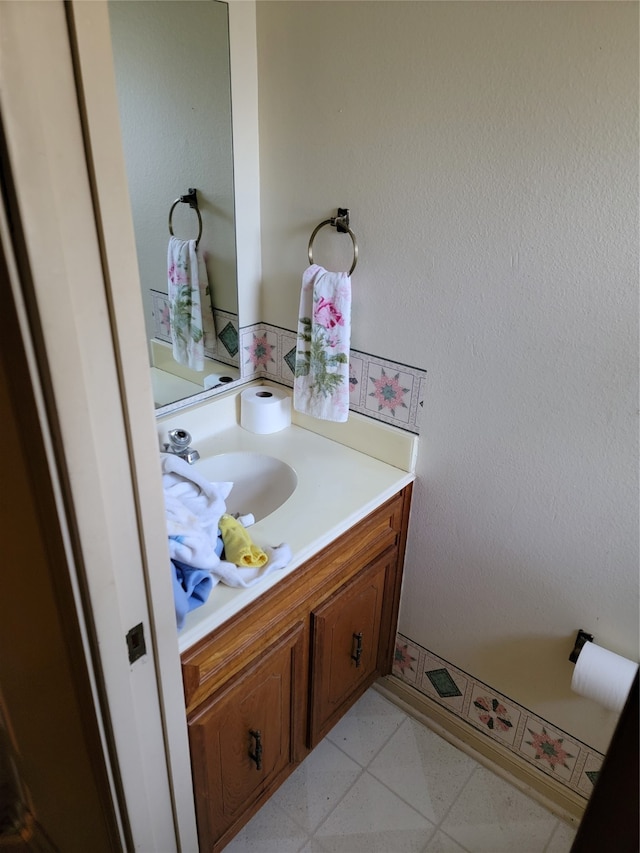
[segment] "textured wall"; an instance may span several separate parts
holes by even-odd
[[[349,206],[362,257],[354,275],[353,344],[358,349],[428,369],[417,486],[410,533],[400,629],[407,636],[598,749],[605,748],[615,719],[571,693],[568,654],[577,627],[589,629],[603,646],[638,659],[638,529],[637,448],[638,6],[632,3],[346,2],[259,2],[258,26],[264,321],[295,329],[300,279],[311,229],[339,206]],[[350,241],[330,233],[315,255],[317,262],[344,267]]]

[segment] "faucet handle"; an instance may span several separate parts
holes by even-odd
[[[180,428],[169,430],[168,435],[171,447],[174,452],[179,453],[186,450],[190,446],[192,439],[190,433],[185,430]]]

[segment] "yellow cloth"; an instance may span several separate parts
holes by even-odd
[[[230,515],[225,514],[220,518],[219,527],[223,540],[226,560],[240,567],[263,567],[268,560],[267,554],[260,548],[254,544],[242,524]]]

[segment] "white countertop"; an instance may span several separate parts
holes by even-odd
[[[258,546],[276,546],[284,542],[290,546],[293,558],[283,570],[275,570],[248,589],[231,588],[220,583],[214,588],[207,602],[187,615],[184,626],[178,635],[180,652],[184,651],[280,581],[307,560],[411,482],[414,474],[297,425],[269,435],[258,435],[217,416],[218,428],[214,435],[206,436],[197,422],[178,413],[162,425],[166,429],[178,425],[190,431],[203,460],[212,455],[241,451],[259,452],[281,459],[295,469],[299,484],[289,499],[272,513],[248,528],[249,536]],[[380,447],[394,439],[387,426],[382,424]],[[398,429],[397,442],[416,441]],[[351,416],[350,432],[357,435],[358,421]],[[363,429],[370,432],[376,423],[364,418]],[[215,399],[209,403],[209,408],[218,405]],[[203,462],[195,462],[196,469]]]

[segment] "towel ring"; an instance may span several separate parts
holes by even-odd
[[[355,235],[349,227],[349,209],[338,208],[338,216],[330,218],[320,223],[313,231],[310,238],[308,248],[308,254],[309,262],[313,265],[313,242],[318,232],[325,226],[330,225],[337,228],[338,232],[343,233],[347,233],[351,238],[353,246],[353,261],[348,273],[348,276],[352,274],[356,267],[358,258],[358,247]]]
[[[191,208],[195,210],[197,215],[199,228],[196,240],[196,249],[200,241],[202,234],[202,218],[198,207],[197,196],[197,190],[193,188],[189,188],[188,194],[183,195],[174,201],[170,209],[168,221],[169,232],[171,236],[175,236],[174,233],[172,223],[172,215],[175,208],[179,203],[185,203],[189,204]]]

